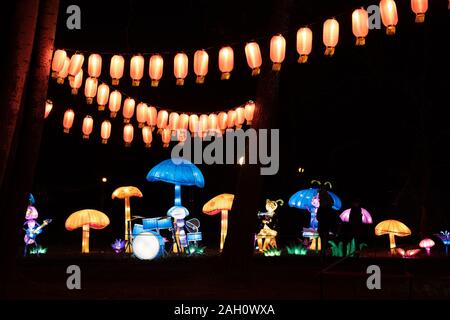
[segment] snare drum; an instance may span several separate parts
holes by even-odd
[[[161,235],[155,232],[149,231],[144,231],[137,235],[134,239],[132,244],[133,250],[134,255],[138,258],[142,260],[152,260],[161,257],[164,251],[164,241]]]
[[[133,237],[137,237],[136,236],[144,231],[143,229],[143,225],[139,224],[134,224],[133,226],[132,235]]]
[[[142,219],[143,224],[143,228],[146,230],[153,230],[157,229],[158,225],[158,218],[145,218],[147,219]]]
[[[202,239],[202,233],[200,232],[191,232],[193,233],[188,233],[187,236],[187,240],[188,242],[197,241],[201,241]]]

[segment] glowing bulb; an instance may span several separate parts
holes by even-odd
[[[242,166],[245,162],[245,157],[243,156],[241,156],[238,162],[240,166],[241,165]]]

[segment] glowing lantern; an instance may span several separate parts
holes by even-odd
[[[218,117],[217,115],[213,113],[208,116],[208,133],[211,135],[215,135],[213,134],[217,133],[218,127]]]
[[[111,58],[110,67],[110,75],[112,79],[112,85],[117,85],[119,84],[119,80],[122,78],[124,70],[124,66],[125,62],[123,57],[119,55],[115,55]]]
[[[87,115],[83,120],[82,129],[83,135],[83,139],[89,139],[89,135],[92,133],[93,127],[93,120],[91,116]]]
[[[110,114],[111,118],[115,118],[117,113],[120,109],[121,106],[122,96],[120,92],[116,90],[112,91],[109,98],[109,109],[111,113]]]
[[[52,71],[52,78],[57,78],[59,72],[63,69],[66,59],[67,55],[65,51],[59,49],[55,51],[53,58],[51,67]]]
[[[182,53],[178,53],[174,58],[174,74],[176,78],[176,85],[182,85],[184,84],[184,80],[187,75],[188,71],[188,58],[186,54]]]
[[[197,50],[194,55],[194,73],[197,75],[196,82],[200,84],[204,83],[204,79],[206,75],[208,72],[208,66],[209,58],[208,53],[204,50]]]
[[[148,109],[147,113],[147,117],[146,121],[147,125],[151,127],[152,131],[154,128],[157,124],[157,115],[158,113],[156,108],[152,106],[151,105]]]
[[[255,107],[255,103],[253,101],[249,101],[245,106],[245,110],[244,108],[245,114],[245,118],[247,122],[247,125],[251,125],[253,120]]]
[[[109,225],[110,221],[108,217],[103,213],[99,211],[91,209],[85,209],[73,213],[68,217],[65,223],[65,228],[70,231],[78,228],[82,228],[82,253],[89,253],[89,242],[90,228],[95,229],[102,229]]]
[[[161,110],[158,112],[157,119],[157,123],[158,131],[160,132],[167,127],[168,121],[168,112],[165,110]]]
[[[197,135],[199,128],[199,117],[195,114],[191,114],[189,117],[189,129],[191,133],[194,137]]]
[[[375,235],[379,236],[387,234],[389,235],[391,253],[395,253],[396,244],[395,243],[395,236],[403,237],[411,235],[410,229],[405,225],[399,221],[395,220],[386,220],[379,223],[375,228]]]
[[[85,93],[87,104],[92,104],[93,102],[93,98],[96,96],[97,92],[97,88],[98,82],[96,78],[87,77],[85,84]]]
[[[73,54],[71,58],[68,70],[69,78],[74,77],[79,73],[82,67],[84,60],[84,56],[81,54]]]
[[[324,22],[323,29],[323,41],[326,47],[325,54],[327,56],[331,56],[333,55],[335,50],[335,46],[337,45],[339,37],[339,25],[337,21],[333,18],[334,19],[329,19]]]
[[[102,123],[101,128],[101,132],[102,144],[107,144],[107,142],[110,136],[111,132],[111,125],[110,121],[106,120],[105,119]]]
[[[428,7],[428,0],[411,0],[411,6],[412,10],[416,15],[415,22],[418,23],[423,23],[425,19],[425,12],[427,11]]]
[[[161,78],[162,78],[163,72],[163,58],[159,55],[152,55],[149,62],[149,75],[151,79],[151,86],[153,87],[157,87]]]
[[[234,110],[229,110],[227,114],[227,128],[233,128],[235,124],[236,116],[236,111]]]
[[[125,201],[125,241],[128,242],[131,240],[129,227],[130,227],[131,218],[130,197],[137,197],[142,198],[143,196],[142,192],[136,187],[132,186],[124,186],[116,189],[112,194],[112,199],[118,198],[119,199],[124,199]],[[127,254],[132,252],[130,244],[128,245],[126,250]]]
[[[130,65],[130,76],[132,79],[132,86],[139,86],[139,85],[144,73],[144,65],[145,61],[142,55],[136,55],[131,58]]]
[[[134,128],[132,124],[126,124],[124,127],[123,133],[123,137],[125,144],[126,147],[129,147],[131,144],[133,140],[134,134]]]
[[[179,130],[187,130],[189,125],[189,116],[186,114],[184,113],[179,116],[177,128]]]
[[[72,89],[71,92],[74,95],[78,94],[78,90],[81,86],[83,81],[83,70],[79,70],[81,71],[74,77],[75,78],[69,79],[69,83]]]
[[[166,148],[169,146],[171,139],[171,130],[166,128],[165,128],[161,130],[161,138],[163,143],[163,147]]]
[[[69,133],[71,127],[72,127],[74,119],[74,114],[73,110],[69,109],[67,110],[66,110],[64,114],[63,121],[64,133]]]
[[[356,9],[352,14],[352,31],[356,38],[356,44],[357,46],[361,46],[365,45],[365,38],[367,35],[369,30],[368,19],[368,13],[365,9],[361,8],[362,9]]]
[[[206,214],[211,216],[216,214],[221,213],[221,226],[220,247],[220,251],[224,250],[223,249],[227,234],[228,218],[228,211],[231,210],[233,204],[234,196],[233,194],[228,194],[224,193],[215,197],[210,200],[203,206],[202,211]]]
[[[142,133],[144,144],[145,142],[145,147],[147,148],[151,147],[152,137],[152,131],[151,127],[147,126],[144,126],[142,129]]]
[[[110,93],[109,86],[106,84],[101,84],[98,88],[97,92],[97,96],[98,110],[102,111],[104,110],[109,98]]]
[[[220,112],[218,115],[218,127],[221,131],[223,134],[227,128],[227,113],[223,112]]]
[[[203,139],[205,136],[207,132],[208,128],[208,115],[204,114],[201,114],[199,118],[199,129],[198,131],[199,137]]]
[[[102,59],[100,55],[98,54],[91,54],[88,59],[88,73],[90,77],[97,78],[100,76],[102,67]]]
[[[45,107],[44,119],[47,118],[53,107],[53,104],[51,100],[46,100]]]
[[[423,239],[419,244],[420,247],[425,249],[426,250],[428,257],[430,254],[431,246],[432,248],[435,244],[433,240],[426,238],[428,239]]]
[[[221,80],[227,80],[229,79],[234,66],[234,53],[232,48],[228,46],[220,49],[219,54],[219,69],[222,73],[221,78]]]
[[[57,77],[57,83],[59,84],[63,84],[64,82],[64,80],[67,76],[69,71],[70,59],[67,57],[66,57],[63,68],[58,72]],[[81,73],[81,70],[80,71]]]
[[[175,131],[177,129],[179,117],[179,114],[175,112],[171,112],[169,115],[169,122],[168,127],[171,131]]]
[[[124,123],[129,123],[131,118],[133,117],[135,109],[135,100],[132,98],[126,98],[124,102],[123,109],[122,113],[124,118]]]
[[[284,61],[285,57],[286,46],[286,42],[285,38],[281,35],[276,35],[271,38],[270,45],[270,58],[273,63],[272,70],[277,71],[281,70],[281,63]]]
[[[242,126],[245,120],[245,110],[243,107],[239,107],[237,108],[236,109],[236,113],[235,124],[238,130],[239,129],[242,127]]]
[[[255,42],[249,42],[251,43],[247,43],[245,47],[245,51],[247,62],[249,66],[252,70],[252,76],[254,76],[259,75],[260,71],[260,67],[262,63],[262,59],[259,45]]]
[[[395,27],[398,22],[397,10],[395,1],[391,0],[381,0],[380,3],[379,8],[380,6],[380,12],[383,24],[387,27],[386,32],[387,35],[394,35],[396,30],[396,27]]]
[[[148,107],[147,104],[141,102],[137,105],[136,114],[136,118],[139,124],[139,128],[145,127],[144,126],[144,125],[148,117],[147,115],[148,111]]]
[[[308,56],[311,52],[312,48],[312,33],[311,29],[307,27],[302,27],[304,28],[300,28],[297,32],[297,51],[300,56],[298,60],[298,63],[306,63],[308,58]]]

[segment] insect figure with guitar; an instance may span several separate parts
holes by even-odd
[[[36,220],[38,217],[38,212],[34,206],[30,204],[27,209],[25,217],[26,221],[23,229],[25,232],[24,240],[25,244],[24,252],[24,256],[26,256],[28,252],[28,247],[32,245],[37,249],[38,245],[36,241],[36,237],[42,232],[43,228],[49,224],[53,220],[49,219],[44,220],[42,224],[39,224]]]

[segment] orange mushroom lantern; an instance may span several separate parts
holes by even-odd
[[[233,70],[234,66],[234,53],[232,48],[228,46],[226,47],[222,47],[219,52],[219,69],[221,72],[221,80],[227,80],[229,79],[231,75],[231,71]]]
[[[412,10],[416,15],[415,22],[418,23],[423,23],[425,19],[425,14],[428,9],[428,0],[411,0],[411,6]]]
[[[311,29],[307,27],[302,27],[304,28],[300,28],[297,32],[297,51],[300,56],[299,55],[298,63],[306,63],[308,58],[308,55],[311,53],[312,49],[312,33]]]
[[[131,217],[130,200],[131,197],[137,197],[142,198],[143,196],[142,192],[136,187],[132,186],[124,186],[116,189],[112,194],[112,199],[118,198],[119,199],[124,199],[125,201],[125,241],[128,242],[131,241],[130,232],[129,228],[130,228]],[[127,243],[126,252],[131,253],[133,248]]]
[[[255,42],[249,42],[251,43],[247,43],[245,47],[245,51],[247,62],[249,66],[252,70],[252,76],[258,76],[260,72],[260,68],[262,64],[262,60],[261,53],[259,45]]]
[[[276,35],[271,38],[270,45],[270,58],[273,63],[272,70],[275,71],[279,71],[281,68],[281,63],[284,61],[285,57],[286,46],[286,42],[285,38],[281,35]]]
[[[398,22],[398,18],[396,4],[394,0],[381,0],[379,5],[380,9],[380,12],[383,24],[387,27],[386,32],[387,35],[394,35],[396,30],[396,25]]]
[[[368,21],[369,21],[368,13],[365,9],[361,8],[360,9],[356,9],[352,14],[352,31],[356,38],[356,44],[357,46],[361,46],[365,45],[365,37],[367,36],[369,29],[369,25]]]
[[[145,61],[142,55],[136,55],[131,58],[130,65],[130,76],[132,79],[132,86],[139,86],[139,85],[144,73],[144,65]]]
[[[188,58],[186,54],[184,53],[179,53],[175,55],[174,60],[174,74],[176,78],[176,85],[180,86],[184,85],[184,80],[186,77],[188,73]]]
[[[119,55],[115,55],[111,58],[110,67],[110,75],[112,79],[112,85],[117,85],[119,84],[119,80],[123,77],[124,67],[125,62],[123,57]]]
[[[110,221],[108,217],[102,212],[92,209],[84,209],[73,213],[69,216],[65,222],[65,227],[68,231],[72,231],[78,228],[82,228],[82,253],[89,253],[89,245],[90,229],[102,229],[109,225]]]
[[[339,37],[339,23],[333,18],[325,21],[323,27],[323,42],[326,46],[325,55],[330,57],[334,55],[336,45],[337,45]]]
[[[71,127],[72,127],[75,115],[73,110],[71,109],[67,109],[64,114],[63,121],[64,133],[69,133]]]
[[[101,128],[101,132],[102,144],[107,144],[107,142],[110,136],[111,132],[111,125],[110,121],[106,120],[105,119],[102,123]]]
[[[196,81],[196,83],[201,84],[205,83],[204,82],[205,77],[208,72],[208,68],[209,58],[208,53],[204,50],[197,50],[194,55],[194,72],[197,76]]]
[[[203,207],[202,212],[208,215],[215,215],[221,212],[221,226],[220,247],[220,251],[224,250],[223,249],[227,234],[228,218],[228,211],[231,210],[233,203],[234,195],[225,193],[217,196],[208,201]]]
[[[399,221],[395,220],[386,220],[379,223],[375,228],[375,235],[379,236],[387,234],[389,235],[391,253],[395,253],[396,244],[395,241],[395,236],[403,237],[411,235],[411,231],[406,225]]]
[[[151,86],[153,87],[157,87],[161,78],[162,78],[163,72],[163,68],[164,62],[162,57],[158,54],[154,55],[152,55],[149,62],[149,75],[151,79]]]

